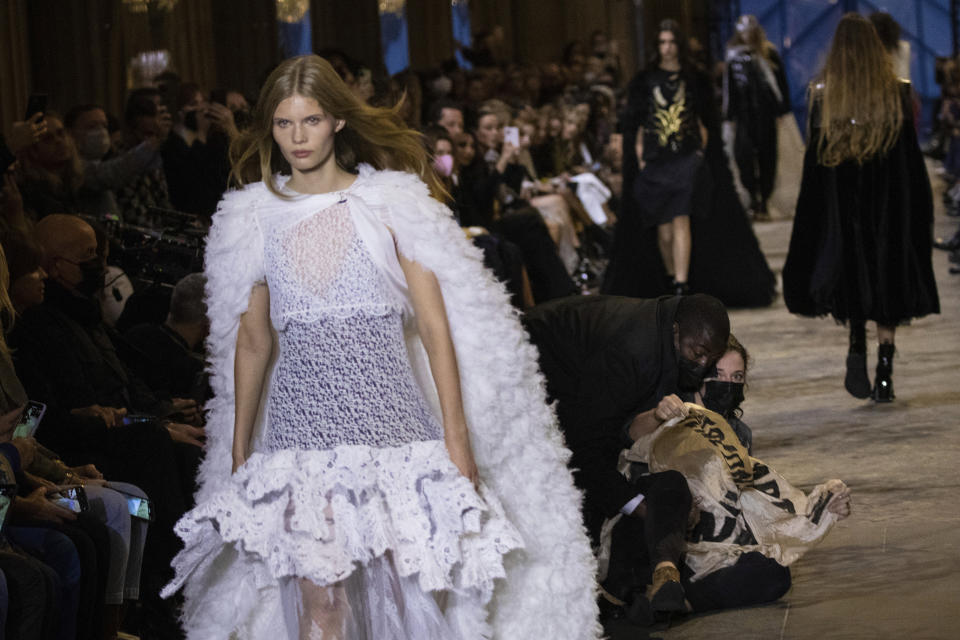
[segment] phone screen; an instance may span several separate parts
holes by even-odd
[[[508,126],[504,128],[504,142],[508,143],[515,147],[520,147],[519,134],[519,129],[516,127]]]
[[[77,513],[87,510],[87,501],[85,492],[82,487],[68,487],[60,489],[57,493],[52,494],[48,497],[56,504]]]
[[[2,531],[7,515],[9,508],[16,493],[16,485],[2,485],[0,488],[0,531]]]
[[[128,509],[131,516],[148,521],[153,519],[150,507],[150,503],[148,499],[128,495],[127,497]]]
[[[13,438],[33,437],[41,421],[46,409],[46,405],[42,403],[33,401],[29,401],[24,410],[13,432]]]

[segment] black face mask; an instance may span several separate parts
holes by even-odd
[[[723,416],[728,419],[744,400],[744,383],[709,380],[704,383],[705,389],[702,397],[703,403],[706,408]]]
[[[91,297],[104,287],[105,275],[105,269],[100,258],[95,258],[84,262],[76,263],[82,274],[82,279],[75,287],[78,292]]]
[[[698,390],[706,373],[707,367],[696,363],[681,356],[678,360],[678,388],[682,391],[693,391]]]

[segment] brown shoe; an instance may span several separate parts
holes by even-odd
[[[665,565],[655,570],[649,597],[650,605],[653,612],[686,612],[687,608],[685,600],[685,594],[681,584],[679,572],[676,567]]]

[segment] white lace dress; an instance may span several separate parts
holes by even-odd
[[[445,639],[481,636],[476,621],[455,620],[443,613],[455,599],[473,598],[483,608],[491,596],[494,579],[504,576],[502,556],[521,545],[520,536],[504,516],[496,498],[482,487],[479,494],[450,461],[443,439],[443,430],[415,380],[404,339],[403,305],[386,282],[354,224],[345,196],[340,199],[316,195],[317,207],[272,207],[257,214],[257,222],[263,235],[265,275],[270,295],[270,317],[279,337],[279,353],[270,388],[262,444],[232,478],[242,484],[245,501],[211,508],[220,535],[260,562],[280,584],[282,604],[290,638]]]

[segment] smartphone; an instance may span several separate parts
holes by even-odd
[[[122,424],[125,426],[139,424],[144,424],[152,422],[156,420],[156,416],[145,414],[130,414],[123,417]]]
[[[227,91],[224,89],[215,89],[210,91],[210,102],[220,104],[226,106],[226,97]]]
[[[65,486],[59,488],[57,492],[52,493],[48,497],[51,501],[60,506],[70,510],[76,513],[86,511],[88,507],[87,496],[82,486]]]
[[[28,120],[32,116],[37,113],[44,113],[47,109],[48,96],[45,94],[36,93],[29,96],[25,113],[24,120]]]
[[[519,130],[517,127],[507,126],[504,129],[504,142],[513,145],[515,148],[520,146],[519,134]]]
[[[46,411],[46,404],[34,401],[28,401],[17,424],[14,429],[12,437],[17,438],[32,437],[35,433]]]
[[[0,485],[0,533],[3,530],[8,511],[13,499],[16,495],[16,485],[5,484],[7,485]]]
[[[114,486],[108,485],[106,486],[121,494],[126,498],[129,512],[131,516],[148,521],[152,521],[154,517],[152,505],[148,498],[132,495],[121,490]]]

